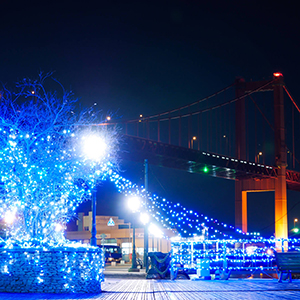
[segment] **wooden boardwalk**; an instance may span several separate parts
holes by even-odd
[[[97,299],[114,300],[180,300],[217,299],[232,300],[237,299],[248,300],[259,299],[257,300],[275,299],[300,300],[300,280],[295,280],[291,283],[279,283],[274,279],[242,279],[244,280],[233,279],[226,281],[200,281],[178,280],[174,281],[168,280],[133,280],[107,279],[102,286],[103,292],[97,295],[71,294],[66,294],[62,295],[56,294],[10,294],[0,293],[0,299],[11,300],[27,299],[38,300],[63,299],[68,300],[79,299],[83,300],[88,299],[99,300]]]

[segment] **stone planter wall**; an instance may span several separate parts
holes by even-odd
[[[0,292],[35,293],[96,293],[101,292],[101,283],[103,280],[103,254],[101,248],[55,248],[51,250],[47,250],[42,248],[10,249],[0,249]]]

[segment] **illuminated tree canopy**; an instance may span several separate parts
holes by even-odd
[[[37,80],[30,80],[26,79],[17,83],[14,93],[3,87],[0,97],[0,219],[4,219],[9,226],[11,237],[16,240],[35,241],[45,243],[59,242],[63,236],[61,228],[74,215],[77,205],[89,197],[96,182],[113,169],[116,164],[116,131],[107,129],[103,126],[88,126],[97,123],[101,123],[100,112],[93,108],[79,111],[77,100],[73,98],[72,93],[66,91],[59,85],[61,93],[48,91],[44,88],[48,84],[58,83],[51,79],[51,74],[45,75],[41,74]],[[105,143],[105,151],[100,151],[101,157],[91,159],[83,153],[84,145],[92,135],[97,134]]]

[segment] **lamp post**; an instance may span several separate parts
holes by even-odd
[[[225,154],[228,155],[229,155],[228,144],[228,136],[227,138],[226,134],[224,134],[223,137],[225,140]]]
[[[132,265],[128,272],[137,272],[141,271],[137,268],[136,256],[136,252],[135,237],[135,221],[133,218],[132,227],[133,231],[133,235],[132,256]],[[129,197],[128,201],[128,205],[131,210],[133,214],[137,212],[139,212],[138,211],[140,207],[140,201],[139,197]]]
[[[260,151],[257,155],[257,163],[259,163],[259,157],[263,155],[262,151],[261,153]]]
[[[107,147],[106,143],[104,139],[98,135],[94,134],[83,138],[84,146],[84,151],[87,158],[88,159],[98,162],[102,159],[106,152],[107,148]],[[97,232],[96,227],[96,209],[97,191],[96,182],[94,182],[93,194],[92,199],[92,224],[91,235],[90,244],[93,246],[97,246],[97,240],[96,236]],[[93,168],[94,174],[95,172],[95,168]]]
[[[197,140],[197,137],[195,136],[193,136],[191,140],[191,149],[193,149],[193,142]]]

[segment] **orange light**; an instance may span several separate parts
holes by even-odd
[[[108,116],[106,117],[107,121],[110,121],[112,119],[110,118],[112,117]]]
[[[31,91],[31,94],[35,94],[35,91]]]
[[[198,138],[195,136],[193,136],[193,140],[196,140]]]
[[[140,114],[140,118],[144,117],[142,116],[144,115]]]
[[[282,73],[278,72],[272,74],[274,75],[272,76],[277,77],[282,77],[283,76]]]

